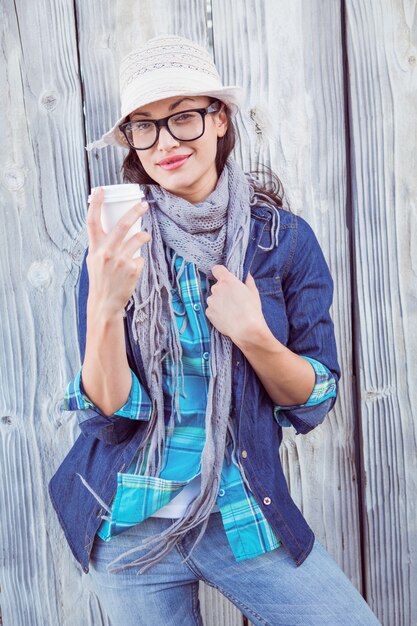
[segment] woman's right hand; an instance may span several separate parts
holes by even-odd
[[[89,278],[89,303],[111,315],[121,313],[129,300],[133,292],[144,265],[144,260],[142,256],[133,259],[135,252],[151,239],[150,235],[143,231],[134,235],[127,241],[123,241],[130,228],[148,209],[148,205],[145,201],[138,203],[123,216],[112,230],[107,234],[103,231],[101,223],[101,212],[104,196],[104,190],[100,188],[93,193],[87,215],[87,229],[89,241],[89,249],[86,261]]]

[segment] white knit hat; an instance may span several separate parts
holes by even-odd
[[[207,50],[189,39],[173,35],[165,35],[153,38],[145,44],[127,55],[121,62],[120,73],[121,116],[112,128],[103,135],[101,139],[89,144],[86,149],[90,150],[116,144],[129,148],[126,139],[117,126],[123,123],[128,115],[139,107],[173,96],[207,96],[222,100],[234,114],[241,103],[242,89],[236,86],[223,86],[216,68]]]

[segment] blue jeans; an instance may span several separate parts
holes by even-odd
[[[211,513],[205,534],[186,564],[181,562],[188,554],[197,536],[198,529],[189,531],[183,540],[160,562],[139,575],[135,567],[110,575],[106,570],[107,564],[128,549],[138,546],[143,538],[164,530],[173,522],[169,519],[150,518],[106,542],[96,537],[92,551],[89,575],[93,588],[107,612],[113,626],[202,626],[198,595],[199,579],[217,589],[257,626],[376,626],[381,625],[362,597],[323,547],[316,541],[312,551],[303,564],[298,568],[283,547],[248,560],[236,562],[227,540],[220,513]]]

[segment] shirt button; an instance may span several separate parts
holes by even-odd
[[[197,303],[193,305],[193,309],[198,312],[201,308],[201,305]]]
[[[204,360],[208,360],[209,358],[209,352],[204,352],[202,356],[202,357]]]
[[[269,505],[271,503],[271,499],[269,497],[265,497],[263,500],[263,502],[265,505]]]
[[[241,454],[242,458],[247,458],[247,451],[245,450],[243,450]]]
[[[221,497],[225,495],[225,491],[224,489],[220,489],[218,493],[219,496]]]

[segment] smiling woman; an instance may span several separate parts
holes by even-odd
[[[213,190],[218,179],[215,161],[218,139],[224,136],[228,123],[224,107],[218,102],[211,104],[207,95],[197,97],[167,98],[135,110],[129,117],[130,121],[120,126],[131,148],[138,151],[137,157],[149,178],[169,191],[193,203],[203,201]]]
[[[191,151],[188,144],[205,135],[206,128],[210,121],[211,114],[218,113],[225,117],[224,121],[226,126],[225,132],[218,135],[215,151],[215,166],[218,177],[220,175],[235,144],[235,130],[232,122],[233,102],[229,101],[228,105],[212,97],[173,97],[171,107],[175,105],[189,113],[190,106],[195,107],[197,102],[209,103],[209,105],[199,109],[199,129],[201,134],[193,139],[188,135],[186,139],[180,139],[182,146],[182,153],[188,147],[187,155],[191,155]],[[126,125],[121,124],[120,129],[123,133],[125,142],[129,147],[129,151],[123,163],[123,171],[126,182],[138,182],[142,184],[151,184],[158,182],[147,171],[142,164],[141,154],[126,134]],[[183,132],[179,133],[177,126],[174,128],[172,123],[167,124],[165,130],[170,133],[174,139],[180,138]],[[267,191],[277,206],[282,206],[281,196]],[[176,156],[181,156],[174,154],[175,150],[171,149],[170,159],[175,160]],[[128,117],[131,121],[139,119],[132,114]],[[145,111],[151,118],[151,110]],[[163,122],[168,118],[162,118],[159,122]],[[173,109],[168,106],[168,110],[172,113]],[[253,180],[255,188],[258,181]]]
[[[292,426],[303,435],[321,423],[335,402],[340,374],[330,311],[333,282],[317,240],[305,220],[282,210],[280,198],[264,188],[230,156],[235,142],[234,115],[239,105],[240,88],[223,85],[208,52],[193,42],[177,36],[156,37],[123,59],[121,69],[121,117],[110,130],[89,148],[118,144],[130,150],[124,162],[124,180],[141,185],[147,201],[133,208],[108,235],[99,223],[104,191],[93,194],[87,217],[89,242],[79,288],[79,331],[82,368],[68,386],[63,409],[77,411],[82,433],[50,483],[50,494],[74,554],[87,572],[114,626],[202,624],[198,598],[199,579],[219,589],[255,624],[289,624],[371,626],[379,624],[366,603],[319,543],[289,493],[278,453],[283,426]],[[140,215],[143,231],[126,242],[125,235]],[[133,257],[139,245],[141,257]]]

